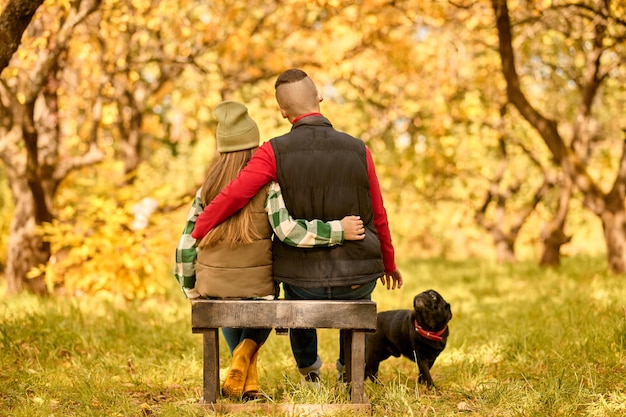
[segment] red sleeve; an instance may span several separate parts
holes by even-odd
[[[380,240],[385,272],[389,273],[396,269],[395,258],[395,254],[390,233],[386,210],[385,209],[378,179],[375,170],[373,159],[369,149],[366,145],[366,154],[368,167],[368,171],[374,216],[374,223]]]
[[[277,179],[275,158],[271,142],[266,142],[260,146],[246,166],[233,181],[216,196],[197,218],[194,229],[191,236],[197,240],[201,240],[209,231],[246,205],[249,200],[257,194],[265,184]]]

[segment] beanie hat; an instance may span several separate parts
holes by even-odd
[[[217,144],[217,150],[222,153],[237,151],[253,148],[259,146],[260,133],[256,123],[249,115],[246,106],[236,101],[224,101],[215,108],[214,113],[218,123],[216,134]]]

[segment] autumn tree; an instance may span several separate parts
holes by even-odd
[[[554,2],[546,9],[535,3],[523,17],[522,9],[516,7],[517,24],[513,26],[508,2],[504,0],[491,0],[499,38],[498,49],[502,64],[502,72],[506,81],[508,99],[542,138],[555,161],[583,195],[585,206],[601,220],[604,231],[609,269],[617,273],[626,272],[626,215],[624,202],[626,189],[626,142],[619,130],[620,110],[623,106],[623,98],[617,100],[622,106],[613,107],[612,96],[623,94],[625,40],[626,24],[623,4],[606,0],[595,2]],[[595,172],[589,162],[592,155],[600,156],[603,166],[607,162],[602,153],[620,148],[620,155],[608,160],[615,172],[612,184],[608,189],[604,189],[605,178]],[[525,54],[528,60],[520,63],[517,52],[532,45],[537,33],[543,34],[541,43]],[[543,90],[529,88],[529,79],[533,76],[539,76],[533,80],[543,82]],[[563,98],[577,96],[576,107],[568,107]],[[541,48],[547,41],[551,54],[542,54]]]
[[[129,296],[153,293],[154,273],[167,262],[184,217],[172,220],[172,210],[189,203],[215,150],[212,110],[221,100],[234,99],[246,103],[266,140],[290,128],[277,111],[272,82],[287,67],[305,68],[325,94],[322,110],[336,127],[363,139],[372,149],[396,237],[401,236],[420,255],[455,255],[460,248],[472,254],[469,242],[483,242],[487,236],[476,227],[474,214],[493,181],[501,181],[506,210],[486,220],[500,231],[513,224],[508,237],[517,240],[534,206],[543,211],[548,200],[536,204],[535,192],[553,177],[548,151],[536,147],[538,136],[521,124],[519,112],[509,111],[503,131],[492,128],[506,97],[505,79],[493,76],[500,68],[490,3],[369,0],[347,4],[331,0],[292,3],[280,1],[179,1],[173,14],[171,2],[144,0],[103,0],[94,13],[83,14],[89,25],[73,18],[85,12],[88,0],[59,4],[49,2],[33,22],[11,65],[3,71],[0,90],[4,117],[0,140],[14,148],[11,158],[3,147],[3,158],[16,202],[15,225],[11,226],[11,248],[35,247],[42,252],[27,263],[10,248],[11,259],[19,259],[21,279],[28,285],[38,282],[24,278],[44,272],[49,282],[71,291],[119,291]],[[542,48],[523,41],[524,69],[539,81],[546,81],[532,65]],[[135,208],[145,200],[154,205],[152,215],[141,227],[135,226]],[[568,92],[560,103],[564,115],[570,109],[575,94]],[[60,48],[44,73],[37,62]],[[28,77],[37,81],[43,73],[46,82],[30,94]],[[553,24],[539,14],[524,20],[525,24]],[[589,140],[588,154],[598,152],[600,140]],[[544,228],[546,243],[559,234]],[[25,245],[14,236],[27,235],[34,238]],[[534,89],[532,99],[554,89]],[[550,56],[559,57],[558,45],[553,42]],[[546,196],[556,205],[554,190]],[[32,120],[19,116],[32,110]],[[504,195],[516,184],[516,193]],[[6,271],[15,276],[14,265]],[[482,256],[484,246],[475,245]]]
[[[25,285],[36,293],[45,294],[46,290],[41,274],[27,279],[28,273],[35,267],[48,262],[51,248],[38,232],[37,227],[53,219],[53,199],[60,184],[72,170],[101,159],[99,153],[88,151],[74,157],[64,156],[57,118],[58,114],[58,86],[68,45],[74,29],[98,8],[99,0],[73,1],[69,10],[56,9],[61,17],[60,21],[51,18],[52,14],[44,16],[29,28],[31,38],[39,40],[38,53],[34,56],[21,55],[17,57],[15,66],[4,71],[0,80],[0,108],[2,115],[0,130],[0,156],[5,166],[15,206],[14,216],[11,222],[6,274],[9,293],[20,292]],[[44,33],[55,33],[47,38]]]
[[[72,158],[65,158],[60,154],[61,142],[56,118],[58,113],[57,91],[65,52],[74,29],[98,8],[99,0],[74,2],[61,22],[43,20],[31,28],[34,36],[42,36],[45,29],[54,29],[55,37],[44,40],[37,55],[30,68],[22,72],[17,68],[5,71],[0,82],[0,107],[4,116],[0,128],[0,155],[5,165],[15,205],[15,213],[11,222],[6,274],[9,293],[19,292],[24,284],[39,295],[46,293],[42,275],[26,279],[29,272],[38,265],[47,263],[50,256],[50,247],[37,231],[37,227],[53,219],[52,202],[59,185],[72,169],[99,161],[99,154],[90,151]],[[32,58],[23,56],[17,60],[23,62]]]

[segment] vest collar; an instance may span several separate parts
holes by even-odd
[[[318,112],[314,112],[312,113],[308,113],[297,117],[292,121],[292,125],[293,125],[297,122],[307,117],[312,116],[317,116],[322,117],[324,116],[320,113]]]

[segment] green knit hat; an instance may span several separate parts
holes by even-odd
[[[236,101],[224,101],[215,108],[214,113],[218,123],[216,134],[217,144],[217,150],[221,153],[237,151],[248,149],[259,146],[260,134],[256,123],[249,115],[246,106]]]

